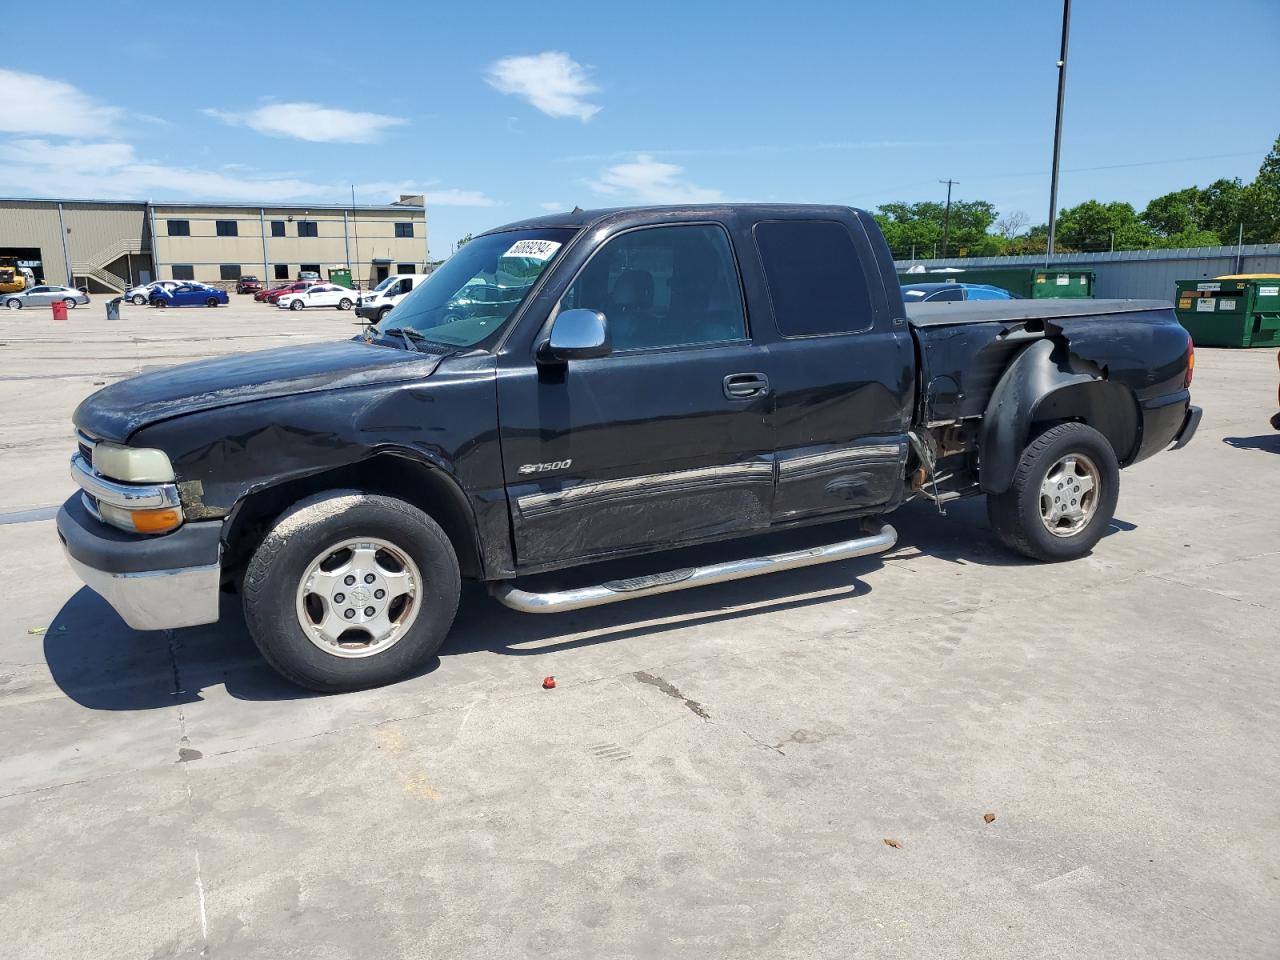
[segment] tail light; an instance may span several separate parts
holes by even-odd
[[[1195,364],[1195,354],[1194,343],[1192,338],[1189,334],[1188,339],[1188,349],[1187,366],[1184,383],[1184,388],[1190,388],[1193,379]]]

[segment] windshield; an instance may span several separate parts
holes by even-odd
[[[405,327],[421,335],[424,340],[445,346],[472,347],[499,331],[510,318],[527,293],[575,231],[569,229],[543,229],[504,232],[475,238],[467,243],[399,303],[377,327],[378,332]]]

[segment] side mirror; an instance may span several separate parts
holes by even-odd
[[[605,315],[598,311],[587,309],[570,309],[557,315],[552,325],[549,339],[539,347],[538,356],[541,361],[567,361],[602,357],[611,354],[611,340]]]

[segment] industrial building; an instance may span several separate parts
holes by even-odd
[[[159,279],[195,280],[230,289],[241,276],[256,276],[268,283],[297,277],[302,271],[313,271],[326,278],[330,269],[350,269],[352,277],[365,288],[392,274],[424,272],[429,257],[424,198],[415,194],[386,205],[162,203],[134,201],[31,199],[0,199],[0,258],[12,257],[35,273],[38,282],[85,287],[95,293],[120,293],[131,285]]]

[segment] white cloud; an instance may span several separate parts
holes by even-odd
[[[487,69],[485,79],[488,84],[498,91],[523,97],[535,108],[554,118],[574,117],[585,123],[601,110],[600,106],[587,102],[584,98],[600,90],[588,80],[586,69],[564,53],[551,51],[533,55],[509,57],[494,62]]]
[[[557,201],[552,201],[548,202],[543,202],[539,204],[541,209],[551,212],[557,212],[562,211],[565,209],[564,205]]]
[[[500,202],[480,191],[437,187],[438,181],[426,181],[403,180],[399,181],[381,181],[356,184],[355,188],[361,198],[371,196],[388,196],[393,198],[403,195],[425,194],[428,206],[483,207],[501,206]]]
[[[658,161],[646,154],[639,154],[631,162],[614,165],[601,172],[597,180],[589,181],[589,186],[598,194],[644,203],[707,203],[723,201],[721,190],[697,186],[682,179],[683,168],[675,164]]]
[[[292,138],[315,142],[373,143],[388,129],[406,123],[405,118],[367,112],[352,111],[310,103],[299,102],[295,103],[271,103],[247,112],[239,112],[208,108],[201,111],[206,115],[221,120],[230,125],[243,125],[266,135]]]
[[[269,202],[303,198],[332,196],[338,188],[293,177],[229,173],[165,165],[139,159],[131,144],[111,142],[54,144],[40,139],[19,139],[0,144],[0,190],[9,193],[26,193],[38,196],[64,196],[109,199],[140,199],[161,195]]]
[[[3,93],[3,107],[0,111],[0,132],[62,136],[98,136],[110,134],[123,114],[120,109],[99,103],[70,84],[38,75],[0,68],[0,89]]]
[[[492,207],[498,205],[496,201],[479,191],[452,189],[426,191],[426,199],[428,206],[488,207]]]

